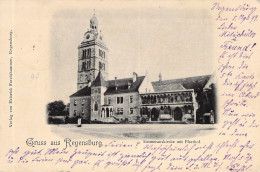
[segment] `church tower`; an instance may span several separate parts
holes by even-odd
[[[104,42],[104,38],[101,32],[101,30],[98,30],[98,21],[95,15],[95,13],[92,18],[90,20],[90,27],[86,33],[84,35],[83,40],[79,46],[78,47],[78,71],[77,86],[77,90],[79,90],[83,88],[89,84],[90,82],[92,83],[96,78],[99,72],[101,72],[104,79],[107,80],[108,78],[108,49],[105,44]]]

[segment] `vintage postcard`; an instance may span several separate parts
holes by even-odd
[[[97,1],[71,0],[59,1],[1,0],[0,5],[0,47],[1,51],[0,116],[0,172],[19,171],[44,171],[59,172],[82,171],[133,171],[138,172],[181,171],[260,172],[259,125],[259,104],[260,100],[259,73],[259,29],[260,1],[255,0],[245,1],[206,1],[202,0],[144,1]]]

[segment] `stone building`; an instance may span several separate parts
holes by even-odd
[[[150,81],[148,73],[143,76],[139,76],[134,71],[132,77],[120,79],[108,80],[109,71],[108,70],[108,49],[104,42],[104,38],[100,30],[98,30],[98,21],[94,14],[90,21],[90,29],[84,35],[83,40],[78,47],[78,54],[77,91],[70,96],[70,117],[75,117],[80,116],[90,122],[102,122],[106,123],[129,122],[137,122],[141,119],[147,122],[183,122],[196,123],[206,112],[203,106],[203,100],[204,90],[209,90],[213,80],[211,75],[168,80],[162,80],[162,73],[159,74],[159,80],[154,82]],[[206,109],[208,111],[213,109]]]

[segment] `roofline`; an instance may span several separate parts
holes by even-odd
[[[92,95],[87,95],[75,96],[72,95],[68,97],[87,97]]]
[[[149,94],[160,94],[167,93],[180,92],[186,92],[193,91],[194,93],[194,89],[186,89],[184,90],[177,90],[171,91],[157,92],[143,93],[139,93],[140,95]]]
[[[132,79],[132,77],[128,78],[124,78],[111,80],[107,80],[107,82],[111,81],[115,81],[122,80]],[[136,76],[139,77],[146,77],[144,76]]]
[[[125,92],[121,93],[123,92],[119,93],[104,93],[104,95],[112,95],[121,94],[134,93],[138,93],[138,91],[128,91],[130,92]]]
[[[159,81],[151,81],[151,83],[159,82],[170,81],[174,80],[183,79],[193,78],[200,77],[211,76],[214,74],[210,74],[208,75],[202,75],[190,77],[182,78],[178,78],[165,80]]]

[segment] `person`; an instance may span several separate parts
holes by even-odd
[[[77,127],[81,127],[81,116],[80,115],[78,116]]]
[[[214,124],[214,111],[212,109],[210,112],[210,123],[213,124]]]

